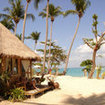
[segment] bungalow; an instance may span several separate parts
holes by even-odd
[[[39,61],[41,60],[40,56],[39,56],[28,47],[14,35],[4,26],[0,23],[0,72],[4,71],[8,71],[11,72],[12,75],[16,75],[21,76],[24,72],[24,75],[28,77],[29,78],[33,77],[32,76],[32,61]]]

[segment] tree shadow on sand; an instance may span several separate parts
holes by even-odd
[[[79,96],[81,97],[77,99],[70,96],[71,97],[69,97],[64,101],[61,103],[66,104],[79,105],[105,105],[105,94],[97,95],[96,96],[95,94],[91,96],[86,98],[81,96]]]

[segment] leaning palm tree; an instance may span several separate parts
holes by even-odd
[[[37,32],[32,32],[30,36],[26,37],[26,39],[31,39],[35,41],[35,46],[34,50],[36,50],[37,41],[38,41],[40,36],[40,32],[35,31]]]
[[[55,17],[59,16],[61,13],[61,9],[60,11],[61,7],[57,6],[56,8],[53,4],[49,4],[49,15],[48,16],[51,20],[51,26],[50,39],[50,43],[49,50],[49,54],[48,67],[48,71],[50,68],[50,60],[51,52],[51,48],[52,34],[52,29],[53,23],[55,19]],[[46,6],[43,10],[43,12],[41,12],[40,11],[39,16],[43,16],[41,17],[44,18],[46,17],[46,11],[47,7]]]
[[[47,0],[47,4],[46,15],[46,33],[45,44],[44,53],[43,62],[43,66],[42,75],[45,69],[45,65],[46,57],[46,50],[48,37],[48,20],[49,8],[49,0]]]
[[[79,26],[81,18],[82,18],[88,6],[90,6],[90,4],[89,0],[71,0],[72,4],[75,6],[75,10],[67,10],[64,14],[64,16],[68,16],[70,14],[77,14],[79,18],[76,30],[71,43],[68,53],[65,66],[64,70],[64,74],[66,74],[66,72],[68,64],[69,58],[71,51],[75,38],[76,37]]]
[[[24,43],[24,40],[25,28],[26,21],[27,13],[28,8],[31,1],[32,0],[26,0],[27,2],[27,3],[24,15],[23,27],[22,40]],[[34,0],[34,5],[37,10],[38,6],[38,5],[40,1],[43,1],[41,0]]]
[[[47,39],[48,35],[48,20],[49,6],[49,0],[47,0],[47,7],[46,11],[47,15],[46,16],[46,33],[45,46],[44,51],[43,64],[43,68],[42,72],[44,72],[45,67],[45,63],[46,53]],[[27,13],[28,6],[31,0],[27,0],[27,4],[24,17],[23,29],[22,38],[23,43],[24,42],[24,38],[25,26]],[[38,3],[41,1],[44,1],[42,0],[33,0],[36,2],[34,2],[36,7],[38,7]]]
[[[13,20],[15,24],[15,29],[14,34],[16,35],[17,24],[18,24],[20,20],[24,18],[24,6],[22,4],[21,0],[9,0],[9,2],[11,6],[10,8],[8,7],[4,8],[4,12],[5,11],[9,14],[0,14],[0,18],[8,18]],[[34,20],[34,16],[32,14],[28,14],[29,19],[31,16],[32,20]]]
[[[12,20],[7,18],[4,18],[4,19],[0,21],[4,26],[10,30],[14,31],[14,28],[15,26]]]

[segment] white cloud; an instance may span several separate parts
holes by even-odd
[[[78,46],[74,52],[77,53],[75,52],[82,53],[91,53],[92,51],[91,47],[90,49],[85,43],[84,45],[80,45],[79,48]]]
[[[93,50],[89,48],[86,44],[82,45],[81,45],[74,50],[71,54],[69,61],[68,67],[79,67],[81,62],[84,60],[88,59],[92,59]],[[105,60],[105,44],[103,45],[102,45],[100,49],[97,53],[96,62],[97,65],[100,65],[105,66],[105,62],[104,64]],[[97,56],[99,55],[102,55],[102,57]]]

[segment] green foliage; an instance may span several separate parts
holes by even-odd
[[[95,13],[93,16],[93,22],[92,27],[93,25],[92,31],[95,35],[96,38],[98,33],[97,29],[98,21],[97,22],[98,17]]]
[[[61,7],[57,6],[56,8],[53,4],[49,4],[49,17],[48,15],[49,18],[53,17],[53,18],[54,19],[55,16],[56,17],[62,14],[61,9]],[[43,10],[43,12],[41,12],[40,11],[39,16],[43,16],[41,17],[44,18],[46,17],[46,13],[47,5]],[[53,21],[55,21],[53,20],[51,20]]]
[[[85,12],[86,10],[90,5],[91,4],[89,0],[71,0],[72,4],[75,6],[75,10],[67,10],[64,14],[64,16],[68,16],[70,14],[76,14],[81,18]]]
[[[95,47],[96,43],[93,39],[85,38],[83,38],[84,43],[88,45],[86,46],[88,46],[93,49]]]
[[[1,72],[0,75],[0,96],[3,96],[5,98],[6,97],[6,93],[7,93],[9,88],[8,87],[8,82],[10,79],[10,75],[6,70],[5,72]]]
[[[26,37],[26,39],[31,39],[35,41],[36,44],[38,39],[39,41],[40,33],[40,32],[35,31],[37,32],[32,32],[30,36]]]
[[[100,72],[101,74],[102,66],[97,66],[97,70],[96,68],[97,72],[97,78],[99,78]]]
[[[35,9],[38,9],[38,4],[44,0],[34,0],[34,7],[35,7]],[[28,2],[29,0],[27,0]],[[31,1],[31,0],[30,1]]]
[[[6,83],[7,83],[7,82],[10,78],[10,73],[7,71],[0,73],[0,79]]]
[[[12,101],[22,101],[26,98],[24,94],[25,94],[24,90],[20,88],[16,88],[11,90],[10,89],[10,93],[9,100]]]
[[[65,52],[62,48],[55,44],[55,42],[51,42],[51,55],[50,60],[51,68],[56,68],[59,69],[57,68],[59,65],[65,62],[66,56]],[[49,56],[49,49],[46,49],[46,68],[47,66],[48,62],[49,58],[48,60]],[[40,53],[44,54],[44,49],[38,49],[37,51],[42,52]],[[49,41],[48,39],[47,46],[49,46]],[[45,43],[46,42],[42,42],[40,43],[44,45]],[[43,59],[43,57],[41,58]],[[42,61],[43,61],[44,60],[42,60]],[[42,69],[43,69],[43,68],[42,67]],[[56,67],[55,67],[55,66],[56,66]]]
[[[5,18],[1,21],[0,21],[4,26],[10,30],[14,31],[14,28],[15,26],[12,20],[7,18]]]
[[[50,57],[51,61],[49,62],[54,63],[59,63],[59,65],[62,63],[64,63],[66,58],[65,52],[62,48],[57,45],[55,45],[55,42],[52,42],[51,47],[51,59]],[[48,62],[48,58],[49,50],[48,48],[46,51],[46,64]],[[36,51],[39,51],[43,53],[44,53],[44,49],[39,49]],[[47,46],[49,46],[49,42],[47,42]],[[45,42],[40,42],[43,44],[45,44]]]
[[[17,24],[18,24],[20,20],[24,18],[24,11],[25,13],[24,9],[24,5],[22,5],[22,0],[9,0],[10,7],[8,7],[4,8],[4,11],[8,13],[7,14],[1,13],[0,14],[0,18],[7,18],[12,20]],[[32,18],[33,21],[35,18],[33,14],[27,14],[27,18]]]
[[[20,41],[22,38],[22,34],[18,35],[20,34],[16,34],[17,37]]]
[[[87,70],[87,72],[90,72],[91,68],[93,63],[92,60],[87,59],[87,60],[82,61],[80,65],[82,67],[86,67],[83,69],[84,70],[82,71]]]
[[[7,89],[8,91],[6,83],[1,79],[0,80],[0,96],[5,97],[5,93],[7,92]]]
[[[89,65],[92,65],[92,60],[87,59],[87,60],[82,61],[80,65],[82,67]]]
[[[19,19],[23,19],[24,15],[24,7],[21,3],[21,0],[9,0],[9,2],[11,6],[12,7],[8,7],[4,8],[4,11],[8,13],[9,14],[0,14],[0,17],[5,17],[11,19],[13,19],[15,23],[17,23],[21,20]]]

